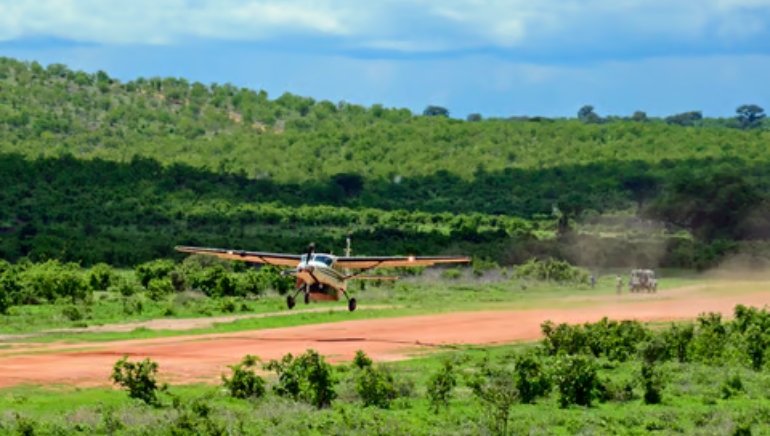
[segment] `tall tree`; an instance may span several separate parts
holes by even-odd
[[[754,104],[740,106],[736,111],[736,118],[742,129],[758,127],[766,116],[764,109]]]

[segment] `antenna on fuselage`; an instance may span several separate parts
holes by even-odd
[[[351,249],[351,233],[352,232],[348,231],[346,241],[346,246],[345,255],[346,257],[350,257]]]
[[[350,257],[351,253],[351,231],[347,232],[346,244],[345,255],[346,257]],[[350,273],[349,269],[346,268],[344,272],[347,277]]]

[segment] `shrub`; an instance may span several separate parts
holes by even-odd
[[[363,369],[372,365],[372,360],[361,350],[357,350],[352,363],[354,367],[356,367],[363,370]]]
[[[572,266],[568,262],[557,260],[550,258],[543,261],[532,258],[526,263],[517,267],[514,271],[513,277],[519,279],[524,278],[545,281],[553,281],[562,283],[583,284],[588,284],[590,275],[588,271],[582,268]]]
[[[641,376],[644,393],[643,397],[645,404],[660,404],[662,400],[661,390],[662,392],[662,380],[657,367],[654,363],[644,362],[641,368]]]
[[[173,294],[174,290],[171,280],[167,277],[161,279],[157,278],[152,278],[149,282],[147,286],[147,296],[151,299],[155,301],[159,301],[163,299],[169,295]]]
[[[130,297],[122,297],[123,314],[128,315],[141,314],[143,310],[143,304],[142,299],[137,296]]]
[[[457,382],[453,360],[445,359],[442,363],[441,368],[435,373],[431,375],[427,382],[427,393],[432,410],[437,414],[441,406],[448,409],[451,396]]]
[[[117,276],[116,275],[110,266],[104,263],[98,263],[92,267],[88,274],[88,283],[93,290],[99,290],[104,291],[108,290],[113,283]]]
[[[141,400],[147,404],[159,407],[160,403],[157,395],[158,391],[167,391],[167,385],[158,386],[156,379],[158,368],[158,364],[147,358],[140,362],[128,362],[128,355],[124,355],[122,359],[116,362],[110,379],[115,383],[128,390],[129,397]]]
[[[698,328],[692,342],[693,357],[699,361],[708,364],[716,365],[721,363],[727,341],[727,330],[726,326],[721,319],[721,313],[708,313],[700,314],[697,319],[698,323]]]
[[[35,300],[44,299],[51,302],[63,297],[71,299],[73,303],[79,300],[88,300],[93,291],[84,277],[78,264],[74,263],[63,264],[55,260],[50,260],[43,263],[25,265],[20,275],[25,294],[32,296]]]
[[[591,406],[593,401],[599,395],[599,383],[596,363],[592,360],[585,356],[575,355],[562,355],[557,358],[555,363],[553,375],[553,380],[558,389],[559,395],[559,403],[560,407],[564,408],[574,404],[584,406]]]
[[[733,374],[725,379],[720,387],[721,395],[723,399],[728,399],[735,396],[740,393],[745,391],[745,389],[741,377],[737,374]]]
[[[670,344],[666,342],[666,337],[663,335],[654,335],[651,339],[640,344],[638,348],[641,357],[644,363],[651,365],[663,360],[665,360],[669,357],[670,349]]]
[[[135,266],[135,273],[140,282],[143,287],[147,288],[152,279],[163,279],[167,277],[175,267],[174,261],[166,259],[158,259]]]
[[[600,401],[608,401],[627,402],[636,399],[637,396],[634,392],[634,384],[632,381],[625,379],[615,380],[606,378],[599,384],[600,394]]]
[[[180,271],[174,270],[169,273],[168,276],[175,291],[181,292],[186,291],[187,279],[184,273]]]
[[[449,279],[457,279],[461,277],[462,275],[462,271],[456,268],[448,268],[450,269],[445,269],[442,273],[442,277]]]
[[[690,360],[690,351],[691,343],[694,337],[694,324],[689,324],[682,326],[673,324],[670,328],[662,333],[664,340],[668,345],[670,352],[680,363],[684,363]]]
[[[750,358],[752,369],[759,371],[764,366],[765,360],[765,354],[767,349],[770,344],[770,336],[757,325],[751,325],[746,330],[744,335],[746,347],[746,352]]]
[[[399,395],[394,383],[394,378],[390,370],[381,366],[368,365],[363,368],[356,377],[356,390],[363,403],[364,407],[373,406],[383,409],[388,409],[392,400],[394,400]]]
[[[112,286],[107,290],[111,292],[115,292],[125,297],[129,297],[134,295],[142,290],[142,287],[137,283],[125,277],[117,276],[112,282]]]
[[[85,307],[80,307],[76,305],[68,305],[62,308],[62,315],[71,321],[80,321],[86,319],[88,316],[88,309]]]
[[[239,364],[229,366],[232,370],[232,376],[228,378],[222,374],[222,379],[224,387],[229,391],[232,397],[241,399],[252,398],[260,398],[264,396],[266,390],[265,385],[265,380],[254,372],[254,368],[258,359],[250,355],[246,355]]]
[[[238,290],[236,294],[245,296],[250,294],[257,295],[262,295],[269,285],[268,280],[265,275],[255,271],[252,268],[237,276],[237,286]]]
[[[273,389],[278,395],[291,398],[298,401],[308,402],[318,408],[328,407],[336,397],[335,387],[336,381],[332,376],[332,368],[316,350],[308,349],[305,353],[294,358],[291,353],[285,355],[280,361],[272,360],[265,366],[266,369],[275,371],[278,376],[278,383]]]
[[[490,421],[490,429],[495,434],[508,434],[508,427],[511,408],[519,399],[519,392],[516,386],[514,372],[509,368],[502,366],[492,366],[486,361],[480,365],[477,373],[470,376],[467,383],[475,395],[482,403]]]
[[[590,349],[588,345],[588,339],[583,329],[579,326],[574,326],[562,323],[557,326],[549,320],[541,324],[541,330],[545,337],[540,343],[545,349],[549,355],[590,353]]]
[[[515,385],[522,403],[529,404],[534,403],[537,398],[547,395],[551,388],[551,381],[545,372],[541,362],[536,356],[531,353],[523,353],[516,356],[515,361]]]

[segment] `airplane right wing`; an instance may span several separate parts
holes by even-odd
[[[178,246],[174,248],[181,252],[210,255],[225,259],[241,261],[271,265],[296,267],[299,263],[302,255],[279,253],[260,252],[214,248]]]

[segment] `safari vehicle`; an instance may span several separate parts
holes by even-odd
[[[654,271],[649,269],[635,269],[631,271],[629,283],[629,292],[642,292],[643,290],[649,292],[657,292],[657,280]]]

